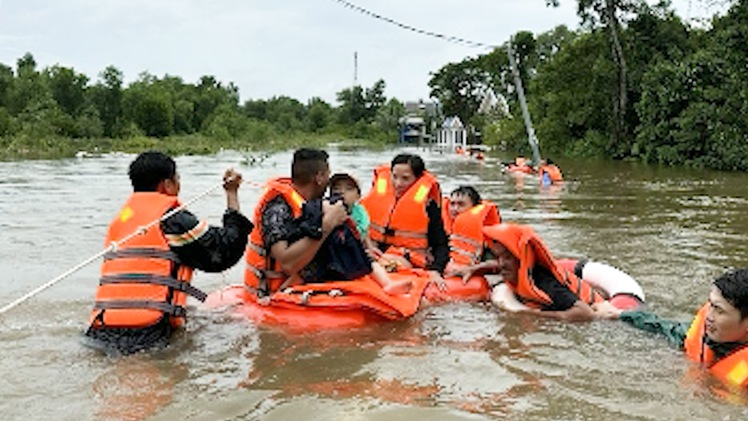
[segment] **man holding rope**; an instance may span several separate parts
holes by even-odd
[[[112,354],[129,354],[157,346],[165,346],[172,332],[184,324],[187,294],[204,301],[206,294],[189,284],[194,268],[208,272],[220,272],[233,266],[243,255],[252,223],[240,212],[238,189],[242,181],[240,174],[231,169],[226,170],[223,178],[227,201],[227,209],[223,217],[223,227],[212,227],[181,207],[177,197],[180,190],[180,181],[174,160],[163,153],[150,151],[141,154],[130,164],[129,173],[133,188],[133,193],[109,227],[106,244],[118,244],[105,254],[93,312],[90,319],[90,326],[84,336],[84,345]],[[124,242],[119,241],[135,232],[140,234]],[[148,224],[160,220],[157,224]]]

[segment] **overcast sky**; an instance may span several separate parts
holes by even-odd
[[[470,47],[411,32],[345,7],[334,0],[0,0],[0,62],[15,68],[16,60],[27,52],[33,53],[39,69],[57,64],[73,68],[95,80],[105,67],[113,65],[124,72],[126,82],[132,82],[143,70],[160,77],[166,74],[182,77],[187,83],[195,83],[202,75],[213,75],[223,83],[234,82],[239,88],[242,101],[284,95],[304,101],[316,96],[334,104],[335,93],[354,84],[354,51],[358,56],[358,83],[368,88],[380,78],[388,84],[384,95],[404,100],[427,99],[429,74],[446,64],[487,52],[485,48]],[[575,0],[561,0],[561,8],[547,8],[544,0],[349,0],[353,4],[406,25],[486,44],[501,44],[518,31],[544,32],[562,23],[575,29],[578,25]],[[706,8],[703,0],[674,0],[673,4],[681,18],[709,17],[719,10]]]

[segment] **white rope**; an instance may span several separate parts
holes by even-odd
[[[0,315],[1,315],[22,303],[59,282],[77,271],[100,258],[108,252],[112,251],[116,251],[119,246],[139,235],[143,234],[149,229],[172,216],[211,193],[218,188],[222,187],[225,182],[221,182],[189,200],[178,207],[173,209],[165,214],[160,218],[146,225],[140,227],[127,236],[117,241],[113,242],[105,249],[92,256],[58,276],[33,290],[23,296],[0,309]]]

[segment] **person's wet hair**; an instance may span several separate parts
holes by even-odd
[[[716,288],[719,289],[722,295],[728,302],[739,310],[741,314],[741,319],[748,317],[748,269],[736,269],[725,273],[716,279],[713,283]]]
[[[416,178],[420,178],[425,170],[425,164],[421,157],[417,155],[411,154],[399,154],[395,156],[391,162],[391,170],[395,165],[402,164],[408,164]]]
[[[156,191],[160,182],[164,180],[174,179],[176,172],[176,164],[174,160],[166,154],[156,151],[149,151],[140,154],[130,165],[128,173],[134,192],[149,192]]]
[[[452,191],[450,195],[460,195],[468,197],[472,202],[473,206],[477,205],[481,202],[481,198],[479,193],[474,187],[470,186],[460,186]]]
[[[313,181],[316,174],[323,171],[327,168],[328,155],[326,151],[308,148],[302,148],[295,151],[292,164],[291,177],[294,182],[302,185],[310,183]]]
[[[552,159],[548,158],[545,160],[547,165],[553,165],[554,163],[554,161]]]

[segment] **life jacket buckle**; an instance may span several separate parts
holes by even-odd
[[[335,298],[333,297],[343,296],[344,294],[342,290],[338,289],[331,289],[328,294],[329,296]]]
[[[301,304],[303,305],[307,305],[310,297],[312,293],[312,291],[308,290],[306,291],[304,291],[301,295]]]
[[[171,316],[178,317],[185,317],[187,312],[185,307],[177,305],[175,305],[170,313]]]

